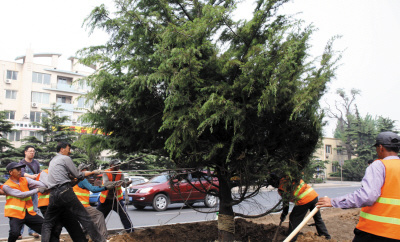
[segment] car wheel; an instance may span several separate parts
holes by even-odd
[[[143,210],[145,207],[146,206],[140,205],[133,205],[136,209],[141,210]]]
[[[204,202],[206,206],[206,207],[211,208],[215,207],[217,205],[218,201],[218,197],[214,196],[210,194],[206,194],[204,201]]]
[[[167,196],[163,194],[159,194],[154,197],[152,205],[155,210],[158,211],[165,211],[167,208],[169,202]]]

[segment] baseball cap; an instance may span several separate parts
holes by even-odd
[[[82,163],[78,166],[78,170],[81,171],[84,169],[89,169],[90,167],[90,165],[88,164]]]
[[[7,172],[11,171],[13,169],[18,168],[22,167],[21,168],[26,166],[26,165],[15,162],[10,162],[12,163],[9,163],[6,167]]]
[[[111,160],[109,163],[110,167],[115,166],[119,166],[121,163],[119,160],[115,159]]]
[[[392,132],[388,131],[384,132],[379,133],[376,139],[376,143],[372,146],[378,147],[376,146],[382,145],[388,147],[400,147],[400,137],[396,134]]]

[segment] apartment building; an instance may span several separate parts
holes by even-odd
[[[7,119],[13,123],[15,131],[8,134],[7,138],[18,148],[21,144],[20,140],[27,136],[35,136],[41,139],[40,135],[38,134],[39,126],[35,126],[32,122],[40,122],[42,118],[45,114],[43,110],[50,109],[53,102],[59,105],[64,111],[58,115],[63,116],[69,116],[69,121],[64,125],[74,126],[80,131],[82,124],[79,118],[92,104],[87,102],[81,95],[86,94],[88,90],[88,86],[80,79],[90,74],[96,67],[86,67],[78,63],[78,59],[74,57],[67,58],[71,63],[70,70],[59,69],[58,64],[61,54],[55,53],[35,53],[29,48],[25,55],[16,57],[15,62],[5,61],[0,61],[0,110],[7,112]],[[41,64],[43,60],[47,60],[48,64]]]
[[[343,162],[343,161],[349,159],[347,158],[347,154],[344,149],[343,151],[344,146],[342,141],[340,139],[323,137],[322,142],[322,146],[315,151],[314,155],[318,160],[325,161],[329,161],[326,165],[326,169],[323,171],[321,171],[325,179],[330,177],[330,173],[334,172],[339,171],[337,166],[334,166],[333,163],[334,161]]]

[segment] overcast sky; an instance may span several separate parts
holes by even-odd
[[[334,94],[337,88],[344,88],[349,91],[352,87],[362,91],[356,102],[363,117],[368,113],[374,116],[383,116],[396,120],[400,120],[400,112],[397,111],[400,86],[400,44],[399,40],[400,22],[400,1],[396,0],[298,0],[284,5],[282,11],[293,14],[300,13],[296,16],[319,28],[312,37],[313,55],[320,55],[327,41],[335,35],[342,35],[342,38],[336,41],[334,46],[335,50],[344,50],[343,57],[335,79],[330,83],[328,94],[324,96],[321,104],[326,107],[325,102],[331,103],[338,97]],[[82,25],[84,18],[88,16],[92,8],[106,0],[71,0],[67,1],[53,0],[15,0],[13,1],[0,1],[0,19],[2,34],[0,40],[0,59],[12,61],[18,56],[25,54],[27,48],[32,48],[35,53],[52,52],[63,54],[62,60],[74,55],[80,48],[103,43],[107,40],[107,35],[99,31],[90,36]],[[250,14],[253,1],[247,0],[239,9],[238,17],[244,18]],[[329,121],[330,125],[325,128],[325,136],[331,137],[335,126],[335,121]],[[396,122],[399,128],[400,122]]]

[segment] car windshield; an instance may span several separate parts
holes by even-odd
[[[145,183],[145,180],[141,178],[134,178],[130,179],[132,180],[132,185],[140,184],[141,183]]]
[[[151,179],[150,179],[149,183],[163,183],[168,181],[168,177],[165,175],[158,175],[160,176],[156,176]]]

